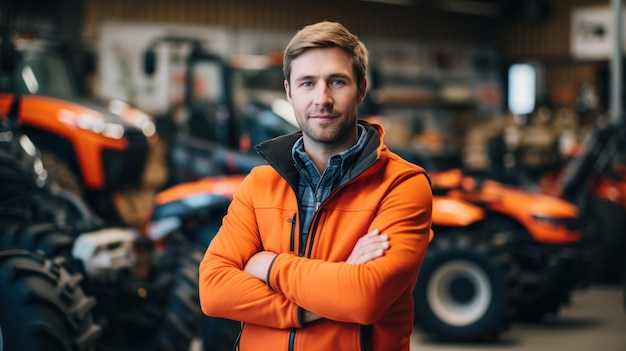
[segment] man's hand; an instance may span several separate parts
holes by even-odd
[[[272,252],[267,251],[263,251],[257,253],[250,258],[244,267],[244,271],[253,276],[267,283],[267,277],[270,266],[277,254]],[[303,310],[303,321],[305,324],[313,321],[321,319],[321,317],[309,311]]]
[[[373,230],[359,239],[356,244],[346,262],[350,264],[362,264],[384,255],[384,251],[390,247],[387,234],[380,234],[379,230]],[[277,254],[269,251],[263,251],[257,253],[250,258],[244,267],[244,271],[253,276],[267,283],[267,277],[270,266]],[[304,323],[308,323],[322,318],[314,313],[304,310],[303,319]]]
[[[357,264],[362,264],[384,255],[384,251],[389,248],[388,236],[385,234],[380,234],[379,230],[376,229],[366,234],[358,240],[350,255],[346,261],[346,263]]]
[[[267,277],[270,266],[273,260],[278,254],[272,252],[266,251],[261,251],[252,256],[248,261],[245,266],[244,271],[253,276],[267,283]]]
[[[390,247],[387,234],[382,234],[376,229],[366,234],[358,240],[346,262],[352,264],[359,264],[366,263],[374,259],[384,255],[384,251]],[[257,253],[250,258],[244,267],[244,271],[266,283],[267,276],[271,263],[277,254],[269,251],[263,251]]]
[[[384,234],[380,234],[379,230],[373,230],[362,237],[358,240],[350,255],[346,261],[346,263],[353,264],[362,264],[384,255],[384,251],[389,248],[388,235]],[[323,318],[313,313],[305,310],[303,316],[304,323],[308,323]]]

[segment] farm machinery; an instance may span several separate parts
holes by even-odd
[[[80,197],[100,216],[109,222],[122,223],[119,206],[127,190],[141,186],[147,161],[158,138],[152,117],[120,100],[103,101],[90,97],[85,86],[85,77],[92,71],[95,58],[76,48],[80,45],[57,40],[38,38],[28,34],[9,35],[3,32],[0,49],[0,113],[6,115],[18,96],[21,105],[19,110],[21,129],[39,149],[44,165],[57,184]]]
[[[107,226],[106,222],[92,212],[81,198],[59,186],[45,168],[38,148],[22,130],[19,117],[20,99],[19,94],[11,106],[8,117],[0,116],[0,249],[0,307],[0,349],[7,351],[20,350],[45,351],[97,350],[188,350],[194,336],[198,335],[201,315],[198,300],[198,267],[203,251],[173,237],[157,244],[140,236],[132,229]]]

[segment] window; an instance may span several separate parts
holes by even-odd
[[[537,74],[534,66],[528,63],[517,63],[510,66],[508,72],[508,94],[507,98],[509,111],[517,115],[526,115],[532,113],[535,108],[537,93]]]

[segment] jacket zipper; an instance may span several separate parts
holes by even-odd
[[[321,216],[317,212],[315,218],[314,216],[314,221],[311,226],[309,233],[307,242],[308,250],[306,257],[309,258],[311,257],[315,236],[316,235]],[[304,253],[304,249],[303,252],[301,253]]]
[[[292,328],[290,332],[289,340],[289,344],[288,351],[294,351],[295,349],[295,338],[297,329],[296,328]]]
[[[298,248],[298,256],[303,257],[308,246],[308,252],[306,256],[307,258],[311,258],[314,240],[321,218],[318,210],[322,207],[321,205],[326,202],[340,189],[352,181],[352,180],[347,183],[342,185],[336,189],[322,203],[316,202],[316,212],[311,226],[309,230],[309,234],[307,237],[307,242],[303,244],[300,241]],[[293,252],[294,249],[295,233],[296,214],[294,214],[293,219],[287,219],[292,225],[290,244],[290,248]],[[290,332],[288,351],[294,351],[295,339],[297,328],[292,328]],[[361,330],[360,335],[361,350],[364,350],[363,339],[363,335]]]
[[[290,242],[290,252],[294,252],[295,254],[295,229],[296,223],[297,213],[294,213],[293,217],[286,220],[290,223],[291,223]]]
[[[243,329],[245,325],[245,323],[242,323],[241,326],[240,330],[236,338],[235,343],[233,349],[233,351],[241,351],[241,348],[240,341],[243,331]]]

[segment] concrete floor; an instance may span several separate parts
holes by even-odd
[[[557,319],[538,324],[514,324],[510,330],[496,344],[484,344],[470,345],[431,343],[419,330],[415,331],[412,338],[411,351],[460,351],[477,350],[500,351],[552,351],[556,350],[579,351],[626,351],[626,311],[624,307],[624,294],[622,288],[618,286],[596,286],[584,291],[575,293],[572,304],[562,310]]]
[[[562,310],[557,319],[538,324],[514,324],[510,330],[504,334],[499,342],[490,344],[450,344],[430,342],[419,330],[415,330],[412,337],[411,351],[473,351],[477,350],[500,351],[626,351],[626,310],[624,306],[624,293],[621,286],[596,286],[584,291],[578,292],[574,295],[572,304]],[[198,351],[202,349],[200,340],[196,340],[189,351]]]

